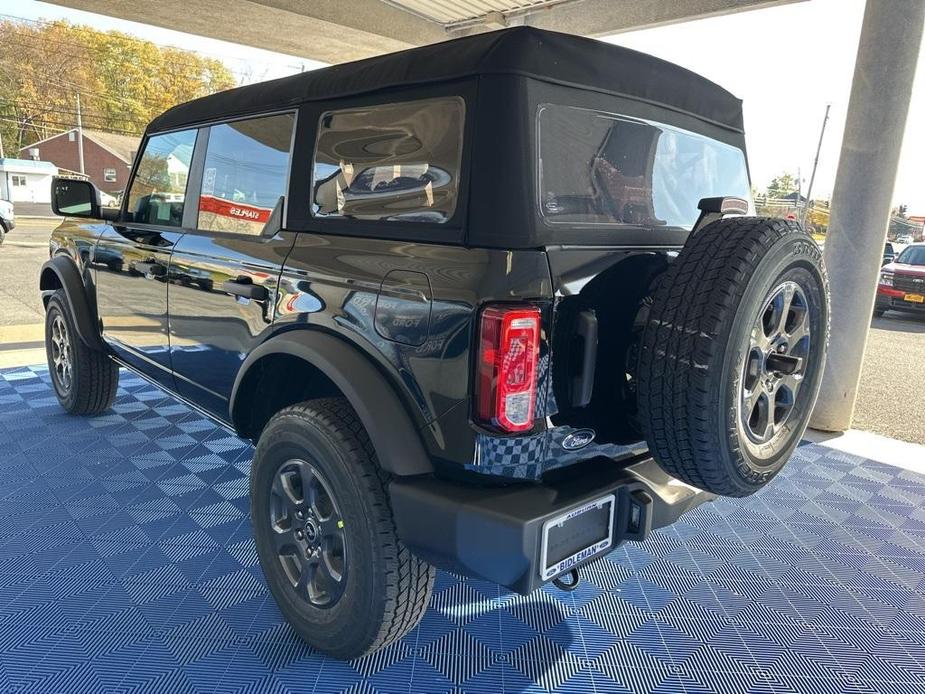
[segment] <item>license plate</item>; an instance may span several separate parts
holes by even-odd
[[[918,294],[905,294],[904,299],[905,301],[910,302],[917,303],[921,303],[925,302],[925,296]]]
[[[545,522],[542,529],[540,575],[543,580],[548,580],[570,569],[587,558],[611,549],[613,541],[613,527],[615,503],[615,496],[611,494],[592,501],[578,508],[566,512]]]

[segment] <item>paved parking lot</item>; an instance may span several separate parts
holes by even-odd
[[[873,320],[867,350],[859,400],[854,424],[855,428],[925,445],[925,318],[889,312],[882,318]],[[42,339],[44,314],[37,290],[37,280],[40,267],[47,258],[48,238],[54,226],[54,220],[22,219],[0,249],[0,341],[31,344]]]
[[[925,318],[890,311],[882,318],[873,320],[866,350],[864,367],[854,423],[855,428],[881,434],[902,440],[925,444]]]
[[[38,276],[41,265],[48,259],[48,242],[51,231],[56,223],[52,220],[30,219],[19,219],[17,223],[17,227],[8,234],[4,243],[0,247],[0,326],[14,326],[41,323],[44,319],[44,313],[38,293]]]

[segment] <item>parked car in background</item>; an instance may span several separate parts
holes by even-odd
[[[906,246],[914,243],[914,239],[912,235],[904,234],[896,238],[896,243]]]
[[[111,207],[115,208],[120,206],[120,198],[114,195],[107,193],[103,191],[99,191],[100,201],[100,205],[103,207]]]
[[[892,243],[886,241],[884,248],[883,256],[882,261],[882,266],[886,265],[894,260],[896,254],[895,249]]]
[[[881,270],[873,315],[880,317],[888,310],[895,310],[921,313],[925,312],[925,243],[915,243],[904,249],[894,261],[884,266]]]
[[[16,226],[14,207],[12,202],[4,200],[0,200],[0,244],[2,244],[6,234]]]

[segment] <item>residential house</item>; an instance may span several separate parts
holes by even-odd
[[[16,203],[37,203],[48,205],[51,201],[51,186],[52,178],[60,173],[58,169],[52,162],[4,158],[0,162],[0,199],[7,200]]]
[[[83,128],[83,144],[84,174],[101,190],[108,193],[124,191],[135,154],[141,138]],[[60,168],[80,172],[78,130],[75,128],[27,145],[20,150],[21,157],[32,159],[39,159],[53,163]]]

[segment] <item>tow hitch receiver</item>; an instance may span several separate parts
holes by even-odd
[[[580,583],[580,576],[577,568],[573,568],[565,574],[553,579],[552,584],[564,592],[571,592],[577,589]],[[563,580],[566,575],[571,579],[567,582]]]

